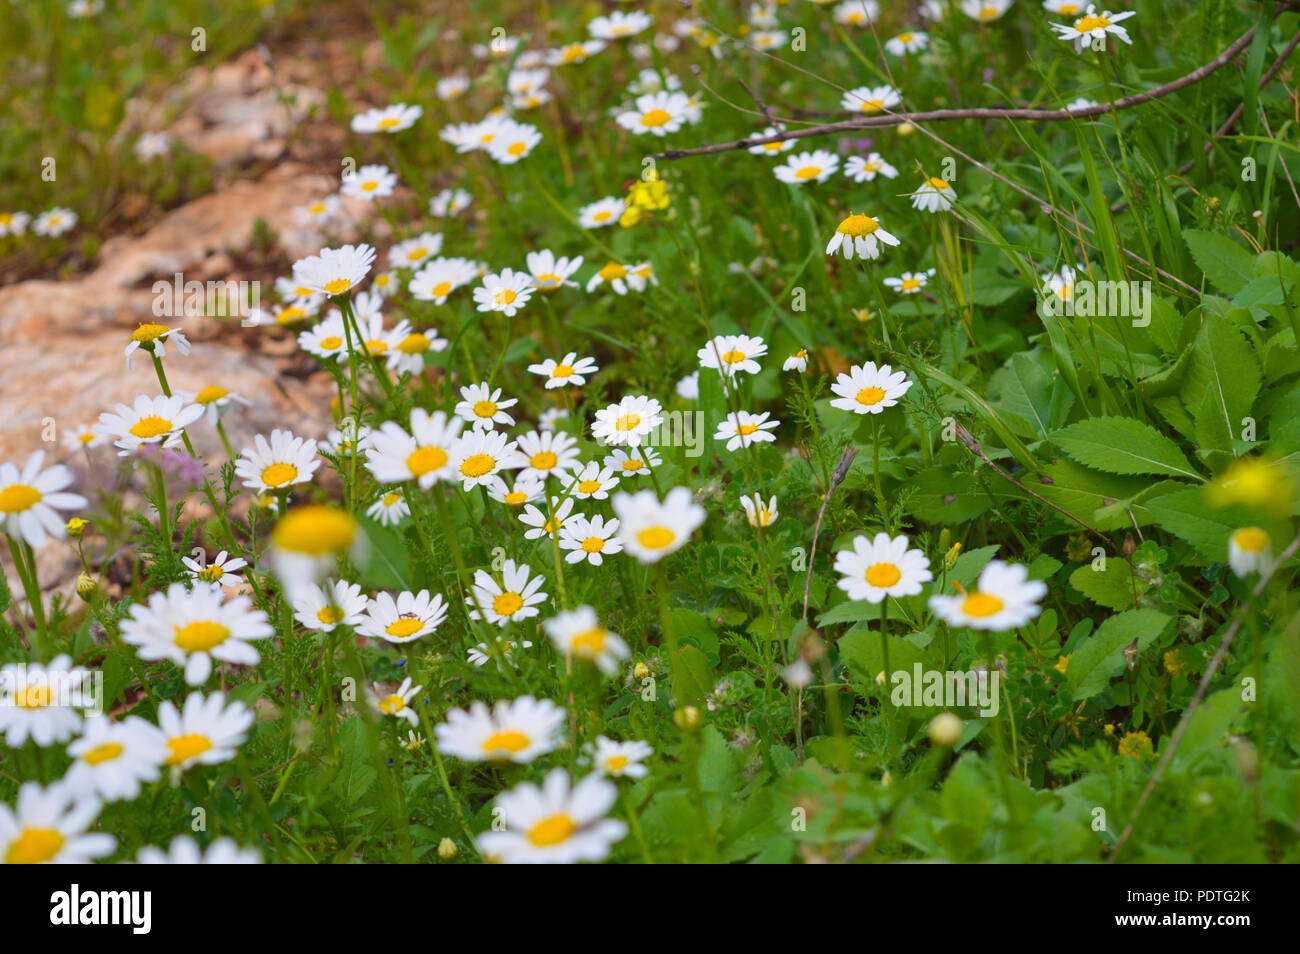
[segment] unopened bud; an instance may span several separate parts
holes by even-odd
[[[692,731],[698,728],[701,723],[701,717],[699,709],[692,705],[687,705],[676,710],[674,714],[674,722],[677,727],[685,731]]]
[[[962,720],[953,713],[944,711],[933,717],[929,725],[929,736],[932,743],[946,748],[954,746],[960,739],[964,726]]]
[[[98,584],[95,578],[84,572],[79,574],[76,580],[75,586],[77,594],[84,600],[88,602],[93,598],[98,589]]]
[[[454,859],[458,854],[458,848],[455,842],[449,837],[443,837],[440,842],[437,849],[438,856],[441,860],[448,861]]]

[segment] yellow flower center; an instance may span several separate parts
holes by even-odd
[[[868,584],[877,588],[886,589],[898,583],[901,578],[901,574],[898,567],[893,564],[884,562],[874,564],[868,568],[865,574],[865,579]]]
[[[406,616],[391,623],[385,630],[386,634],[398,639],[407,638],[411,636],[422,628],[424,624],[420,619]]]
[[[116,759],[126,750],[120,743],[108,742],[98,746],[84,754],[81,758],[87,765],[98,765]]]
[[[606,210],[602,210],[593,215],[593,220],[600,222],[606,221],[611,218],[613,213]]]
[[[993,616],[1004,608],[1005,604],[1003,600],[990,594],[975,591],[966,596],[961,606],[962,612],[968,616],[982,618]]]
[[[602,537],[596,536],[589,536],[583,540],[581,545],[583,550],[588,553],[595,553],[602,552],[606,541]]]
[[[651,128],[655,128],[663,126],[671,121],[671,115],[666,111],[657,108],[651,110],[644,114],[641,121],[643,126]]]
[[[504,496],[504,501],[508,506],[517,507],[523,504],[527,500],[528,496],[524,491],[511,491]]]
[[[570,816],[564,813],[560,813],[549,817],[531,827],[528,831],[528,840],[536,847],[546,847],[562,843],[570,839],[578,828]]]
[[[220,565],[214,564],[201,569],[196,575],[199,580],[206,582],[217,582],[224,576],[224,570]]]
[[[388,343],[381,339],[372,339],[364,343],[368,354],[380,354],[387,351]]]
[[[742,436],[747,436],[753,433],[759,429],[758,425],[752,424],[742,424],[737,429],[737,433]]]
[[[270,487],[278,487],[294,481],[298,475],[298,470],[294,465],[283,463],[275,463],[264,469],[261,476],[263,483]]]
[[[336,606],[324,606],[316,614],[317,618],[322,624],[329,625],[335,625],[342,621],[344,614],[342,609]]]
[[[932,177],[926,180],[927,184],[933,189],[941,191],[946,191],[951,188],[949,184],[946,180],[936,177]]]
[[[7,513],[15,513],[24,511],[38,503],[43,499],[43,495],[34,487],[22,484],[13,484],[0,491],[0,512]]]
[[[1075,25],[1075,30],[1081,33],[1084,33],[1104,28],[1112,25],[1110,20],[1102,16],[1094,15],[1089,16],[1085,16],[1078,20]]]
[[[389,129],[400,125],[400,120],[392,117],[386,117],[378,122],[378,128],[385,129]]]
[[[174,642],[176,646],[190,652],[205,652],[227,640],[231,634],[229,628],[219,623],[208,621],[196,621],[183,626],[174,627]]]
[[[421,333],[414,333],[405,337],[397,346],[399,350],[406,354],[421,354],[429,350],[431,343],[428,337]]]
[[[1253,553],[1263,552],[1268,548],[1270,541],[1269,535],[1260,528],[1248,527],[1237,530],[1233,536],[1233,540],[1237,547],[1243,551]]]
[[[577,655],[592,656],[599,655],[604,649],[607,633],[603,628],[597,627],[578,634],[573,637],[570,642],[570,651]]]
[[[451,283],[448,281],[441,281],[431,290],[435,298],[441,298],[446,296],[450,291],[452,287]]]
[[[129,428],[129,433],[136,437],[143,439],[148,439],[160,436],[171,431],[173,427],[172,422],[154,415],[144,416]]]
[[[663,549],[671,545],[676,539],[676,534],[669,528],[662,526],[656,526],[640,530],[637,534],[637,539],[641,546],[649,550],[656,550]]]
[[[405,709],[406,705],[405,701],[401,695],[395,694],[390,695],[379,701],[378,706],[381,712],[390,715],[394,715]]]
[[[326,283],[322,286],[324,291],[331,296],[336,296],[345,292],[351,287],[352,283],[349,279],[343,278],[337,278]]]
[[[574,368],[568,365],[562,364],[557,364],[550,375],[555,378],[567,378],[575,373]]]
[[[96,435],[92,432],[85,432],[78,435],[78,441],[84,444],[89,444],[94,441]]]
[[[629,431],[634,429],[639,426],[641,419],[639,415],[633,414],[626,414],[621,416],[616,420],[615,425],[616,429],[623,431]]]
[[[559,275],[552,273],[547,273],[535,277],[535,283],[540,287],[549,289],[558,287],[562,281]]]
[[[1061,4],[1056,12],[1057,12],[1063,15],[1072,15],[1078,12],[1080,5],[1070,3],[1072,4]]]
[[[737,364],[746,360],[746,354],[741,351],[733,349],[722,355],[723,362],[727,364]]]
[[[853,214],[841,221],[836,232],[854,237],[863,237],[874,233],[879,227],[877,220],[864,214]]]
[[[64,844],[64,836],[57,829],[33,827],[25,829],[10,845],[5,857],[6,864],[37,864],[49,862],[58,855]]]
[[[883,99],[872,99],[870,100],[865,100],[861,103],[860,110],[864,112],[877,112],[883,109],[884,103]]]
[[[817,176],[822,172],[821,167],[809,165],[801,168],[795,172],[795,178],[802,180],[807,180]]]
[[[48,686],[40,685],[28,686],[16,695],[15,702],[19,708],[32,709],[48,707],[52,700],[52,691]]]
[[[497,465],[495,460],[491,455],[479,453],[471,455],[464,460],[459,468],[464,476],[472,478],[480,477],[490,472]]]
[[[562,59],[565,64],[577,62],[585,58],[585,50],[583,46],[579,44],[572,44],[563,51]]]
[[[429,253],[428,249],[423,247],[418,247],[408,252],[407,255],[408,260],[414,262],[419,261],[426,257]]]
[[[528,150],[528,144],[523,141],[518,141],[511,144],[506,150],[510,155],[518,157],[523,155]]]
[[[600,270],[599,274],[602,279],[606,281],[610,281],[623,278],[627,276],[628,272],[626,268],[616,263],[611,262]]]
[[[473,413],[480,418],[492,418],[497,412],[497,403],[487,400],[480,400],[473,405]]]
[[[611,772],[618,772],[626,768],[629,763],[629,759],[623,755],[614,755],[606,759],[605,764],[606,769]]]
[[[174,737],[167,741],[168,754],[164,760],[166,765],[174,767],[182,764],[203,754],[213,747],[210,739],[202,734],[187,734]]]
[[[524,605],[522,597],[513,591],[507,591],[493,598],[493,609],[496,614],[503,617],[508,617],[519,611]]]
[[[206,405],[215,402],[229,395],[229,390],[216,385],[209,385],[201,390],[195,397],[196,402]]]
[[[485,753],[492,755],[501,753],[512,754],[523,750],[530,744],[531,740],[527,735],[516,730],[499,730],[483,741],[482,748]]]
[[[334,336],[330,336],[323,339],[319,342],[319,346],[323,349],[328,350],[334,350],[340,348],[344,342],[340,337]]]
[[[150,342],[155,340],[166,333],[170,330],[167,326],[154,323],[142,323],[131,335],[131,340],[138,342]]]
[[[622,466],[625,471],[636,471],[642,468],[643,461],[631,458],[627,458],[622,462]]]
[[[554,468],[558,463],[557,455],[553,452],[548,450],[533,455],[530,459],[530,467],[537,470],[548,470]]]
[[[596,492],[600,489],[601,485],[598,480],[585,480],[579,482],[577,488],[579,493],[586,494],[592,494]]]
[[[444,449],[434,446],[422,446],[408,456],[406,463],[408,468],[415,477],[420,477],[427,473],[439,470],[445,466],[449,458],[448,454]]]
[[[383,505],[387,507],[391,507],[397,504],[402,498],[401,494],[396,492],[391,492],[383,496],[382,501]]]
[[[356,530],[355,520],[345,512],[327,506],[309,505],[297,509],[286,515],[276,526],[272,535],[273,542],[278,548],[314,555],[321,555],[341,552],[351,546]]]
[[[886,391],[874,386],[865,388],[859,391],[856,397],[857,402],[864,406],[873,406],[881,402],[886,397]]]
[[[513,303],[517,297],[517,293],[510,289],[503,289],[496,294],[495,298],[495,302],[500,305],[507,305]]]
[[[371,180],[366,182],[361,185],[361,190],[368,192],[376,190],[379,186],[379,182]]]
[[[915,290],[921,287],[921,282],[914,278],[907,278],[902,281],[900,288],[903,291],[908,291]]]
[[[899,34],[897,38],[902,44],[910,44],[914,39],[914,34],[906,32],[905,33]]]
[[[306,317],[306,310],[295,306],[292,306],[285,309],[278,314],[276,318],[277,323],[283,325],[291,324],[299,321]]]

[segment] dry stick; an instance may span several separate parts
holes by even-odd
[[[1130,557],[1106,535],[1088,524],[1077,516],[1038,494],[1016,479],[987,456],[980,444],[963,425],[956,423],[954,432],[964,446],[989,466],[1000,476],[1024,492],[1073,521],[1104,542],[1123,558],[1130,568],[1134,604],[1137,608],[1138,594],[1136,588],[1136,569]]]
[[[771,137],[750,137],[735,141],[669,151],[653,155],[654,160],[674,160],[697,155],[714,154],[765,144],[874,127],[967,119],[1014,119],[1060,121],[1089,117],[1126,109],[1164,97],[1201,81],[1227,64],[1249,45],[1257,29],[1253,24],[1242,36],[1211,61],[1180,78],[1152,89],[1108,103],[1071,110],[1065,109],[1054,110],[1003,107],[956,109],[877,115],[815,126],[799,130],[787,130]],[[742,112],[758,113],[740,108]]]
[[[810,595],[810,588],[818,539],[825,510],[833,493],[846,477],[857,453],[856,447],[849,445],[844,451],[834,471],[819,511],[815,526],[805,585],[802,619],[807,618]]]
[[[1261,78],[1259,89],[1262,90],[1268,86],[1284,64],[1300,43],[1300,33],[1297,33],[1283,50],[1281,54]],[[1204,146],[1204,153],[1208,155],[1212,152],[1217,141],[1225,136],[1241,117],[1244,112],[1244,101],[1239,103],[1222,125],[1214,133],[1211,140]],[[1190,160],[1177,170],[1177,175],[1184,175],[1193,169],[1196,160]],[[1112,213],[1117,214],[1128,208],[1128,201],[1120,201],[1110,209]]]
[[[1254,600],[1261,596],[1272,577],[1281,566],[1300,549],[1300,537],[1298,535],[1261,578],[1251,593],[1247,604],[1233,621],[1220,644],[1172,736],[1156,770],[1140,796],[1131,818],[1117,841],[1108,863],[1114,863],[1127,842],[1146,803],[1171,763],[1173,755],[1194,713],[1206,694],[1209,684],[1219,667]]]

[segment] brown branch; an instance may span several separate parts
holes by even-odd
[[[1130,820],[1123,830],[1107,863],[1114,863],[1132,834],[1137,821],[1152,792],[1170,765],[1174,753],[1186,730],[1191,718],[1206,694],[1210,683],[1224,658],[1247,613],[1253,608],[1251,604],[1260,597],[1277,570],[1300,549],[1300,536],[1297,537],[1261,577],[1251,594],[1247,603],[1232,622],[1198,685],[1193,697],[1169,740],[1157,769],[1141,794]],[[1262,739],[1256,742],[1262,745]]]
[[[1113,102],[1073,110],[1063,109],[1055,110],[999,107],[939,110],[903,113],[892,112],[795,130],[787,130],[770,137],[750,137],[739,140],[685,149],[672,150],[653,155],[654,160],[674,160],[699,155],[714,154],[789,140],[905,123],[937,122],[964,119],[1012,119],[1059,121],[1083,118],[1126,109],[1164,97],[1199,82],[1223,67],[1248,47],[1256,32],[1258,25],[1252,25],[1243,35],[1210,62],[1178,79],[1146,91],[1122,98]]]

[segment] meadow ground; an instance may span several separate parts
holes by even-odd
[[[1126,2],[1117,10],[1060,0],[361,3],[44,0],[11,6],[0,41],[7,109],[0,153],[0,522],[8,547],[0,584],[0,861],[331,862],[1293,862],[1300,859],[1300,189],[1300,103],[1293,72],[1300,8],[1289,2]]]

